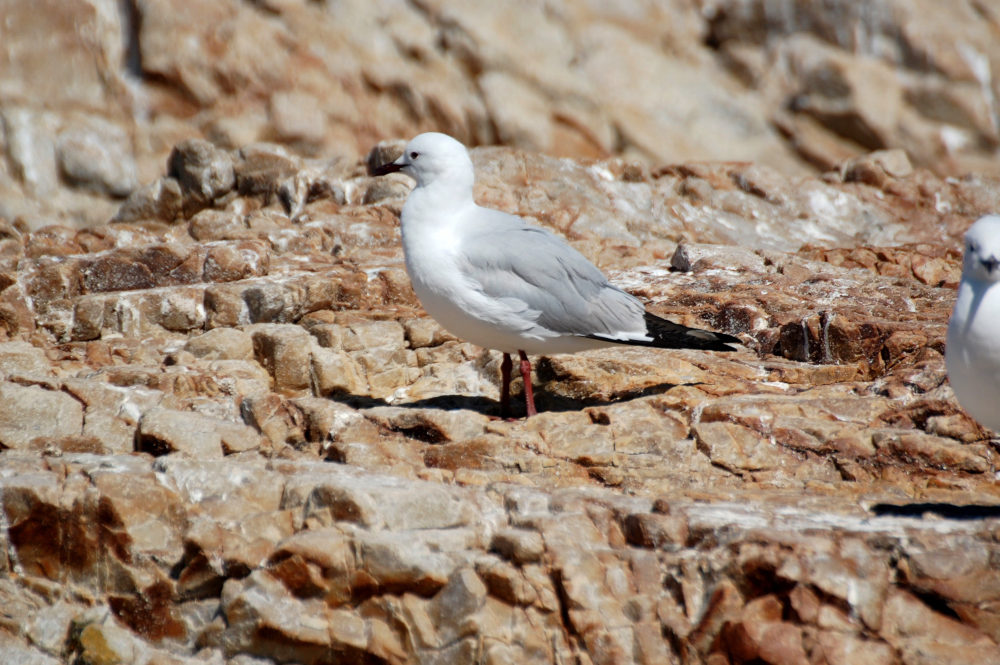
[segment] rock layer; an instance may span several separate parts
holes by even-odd
[[[132,193],[109,222],[83,229],[6,224],[0,242],[0,503],[2,648],[15,662],[38,663],[675,663],[983,663],[1000,661],[995,442],[959,408],[944,377],[944,333],[958,277],[960,234],[976,216],[996,206],[1000,183],[987,176],[942,179],[890,152],[859,157],[824,176],[790,178],[756,163],[684,163],[653,170],[622,160],[574,161],[497,148],[474,150],[480,203],[527,215],[561,233],[660,316],[741,336],[748,349],[730,355],[623,348],[538,359],[539,417],[498,421],[499,355],[456,340],[422,313],[403,270],[396,219],[409,186],[405,178],[370,179],[361,160],[320,167],[269,144],[227,151],[194,140],[177,143],[160,179]]]
[[[33,230],[54,222],[78,226],[102,223],[137,185],[155,179],[174,144],[197,137],[231,149],[261,141],[279,142],[302,155],[353,162],[376,141],[438,128],[471,145],[500,144],[576,158],[619,157],[651,166],[696,160],[748,160],[791,174],[810,167],[823,171],[873,150],[904,149],[915,164],[946,176],[997,168],[1000,49],[995,38],[1000,15],[989,3],[964,0],[946,6],[932,0],[889,0],[874,7],[847,1],[715,0],[616,3],[612,8],[581,0],[523,3],[363,0],[330,2],[210,0],[93,0],[67,8],[55,0],[8,0],[4,3],[0,59],[0,216],[24,219]],[[178,194],[170,185],[150,194],[150,200],[166,207]]]

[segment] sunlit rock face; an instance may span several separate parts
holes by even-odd
[[[99,223],[84,229],[5,223],[0,242],[0,523],[4,651],[30,662],[309,663],[377,662],[812,663],[991,663],[998,653],[995,450],[987,433],[960,409],[946,381],[943,339],[960,272],[960,237],[971,220],[996,207],[1000,183],[986,175],[945,180],[887,151],[853,159],[823,177],[787,176],[760,163],[694,162],[653,169],[625,160],[580,161],[500,148],[474,149],[478,202],[530,217],[561,234],[659,316],[740,336],[747,349],[727,354],[625,347],[536,359],[538,417],[498,420],[499,355],[454,338],[423,314],[403,268],[397,217],[410,185],[404,176],[370,179],[365,164],[391,155],[395,142],[376,147],[370,160],[311,162],[270,144],[225,150],[200,141],[174,145],[160,172]]]
[[[69,3],[10,0],[0,10],[0,612],[0,662],[195,665],[486,663],[909,665],[1000,662],[996,442],[959,407],[945,377],[945,332],[960,275],[961,235],[978,216],[999,211],[996,17],[987,3],[726,1],[692,3],[167,1]],[[500,355],[455,338],[426,316],[412,292],[399,245],[398,215],[412,183],[402,176],[368,178],[367,169],[397,155],[403,140],[433,128],[474,146],[478,203],[524,216],[558,233],[661,317],[738,336],[747,348],[730,354],[621,348],[534,359],[538,417],[499,420]]]
[[[574,158],[620,157],[652,167],[695,160],[751,161],[787,174],[826,171],[872,150],[905,149],[913,163],[943,176],[997,170],[1000,50],[993,29],[998,18],[980,3],[895,0],[878,3],[772,0],[723,0],[658,3],[631,1],[605,6],[579,0],[542,3],[349,1],[345,2],[152,0],[125,3],[10,0],[5,3],[0,64],[0,216],[23,219],[33,229],[52,223],[80,226],[103,223],[127,194],[158,176],[173,146],[187,139],[204,139],[230,150],[265,140],[311,158],[356,160],[378,140],[411,136],[431,128],[448,132],[469,145],[503,145]],[[177,192],[170,185],[149,194],[149,204],[170,208]]]

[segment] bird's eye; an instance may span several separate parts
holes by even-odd
[[[413,160],[417,159],[419,157],[419,153],[415,151],[414,151],[410,153],[410,159]]]

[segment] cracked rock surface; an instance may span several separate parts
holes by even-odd
[[[747,349],[730,354],[621,348],[537,359],[538,417],[509,422],[498,420],[499,355],[454,339],[421,311],[403,269],[396,217],[410,185],[405,178],[370,179],[361,160],[318,166],[270,145],[230,151],[189,140],[176,146],[159,179],[133,192],[109,222],[80,229],[5,223],[0,231],[0,647],[7,662],[261,665],[271,663],[907,664],[999,662],[1000,592],[995,441],[959,408],[945,379],[944,334],[959,274],[960,233],[1000,197],[1000,182],[985,176],[943,179],[919,168],[889,170],[881,154],[823,176],[790,178],[749,163],[684,163],[649,172],[621,160],[577,161],[496,148],[474,150],[479,202],[531,217],[560,233],[660,316],[740,336]],[[879,175],[855,180],[851,168]]]
[[[696,160],[741,160],[758,164],[743,174],[748,185],[767,183],[773,169],[785,174],[821,172],[840,166],[859,182],[886,179],[882,170],[853,162],[872,151],[905,150],[910,160],[886,156],[879,160],[891,176],[905,176],[913,164],[943,175],[998,171],[1000,100],[1000,9],[981,0],[884,0],[876,5],[838,0],[682,0],[599,3],[583,0],[506,3],[489,0],[89,0],[68,5],[60,0],[4,0],[0,38],[0,216],[24,219],[33,230],[54,223],[78,227],[103,223],[135,188],[158,177],[174,146],[198,138],[233,150],[266,140],[312,158],[353,163],[379,141],[442,129],[468,145],[503,145],[579,159],[620,157],[647,169]],[[234,174],[244,192],[257,186],[253,167],[240,173],[192,154],[190,164],[171,162],[174,179],[146,188],[145,209],[174,211],[190,175],[206,168],[215,173],[194,196],[185,190],[186,213],[207,203]],[[262,156],[277,166],[284,156]]]
[[[535,665],[939,665],[1000,663],[1000,520],[996,439],[961,411],[945,378],[945,330],[960,272],[961,235],[980,214],[999,211],[1000,14],[990,2],[783,0],[452,2],[445,0],[3,0],[0,19],[0,663],[22,665]],[[474,146],[478,201],[555,230],[662,317],[738,335],[747,348],[731,355],[627,348],[535,359],[538,417],[499,421],[499,355],[456,340],[422,312],[402,266],[397,216],[411,184],[405,177],[368,178],[368,168],[395,156],[403,139],[433,128]]]

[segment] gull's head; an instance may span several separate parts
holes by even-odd
[[[372,170],[373,175],[383,175],[394,172],[403,172],[416,180],[418,187],[425,186],[441,181],[451,183],[458,187],[471,189],[474,179],[474,169],[466,147],[462,143],[447,135],[435,132],[428,132],[414,137],[407,145],[402,155],[397,159]]]
[[[965,246],[963,264],[963,279],[981,282],[995,282],[1000,281],[1000,215],[986,215],[977,220],[967,232],[965,236]]]

